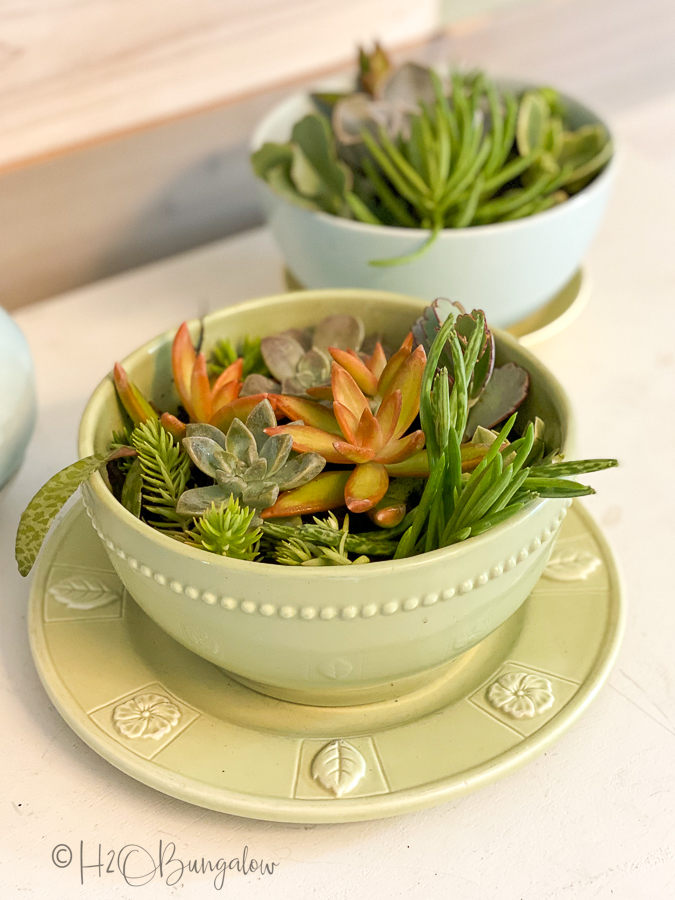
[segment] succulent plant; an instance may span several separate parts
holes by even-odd
[[[210,552],[236,559],[252,561],[258,556],[257,546],[261,535],[260,529],[251,527],[255,514],[254,510],[240,505],[239,499],[230,496],[227,503],[223,502],[219,505],[213,504],[203,514],[194,520],[194,530],[190,535],[189,541]]]
[[[361,319],[351,315],[332,315],[323,319],[312,332],[308,330],[292,329],[262,339],[260,347],[263,360],[270,371],[280,384],[276,385],[283,395],[305,396],[308,390],[330,384],[331,359],[327,348],[336,347],[344,350],[358,351],[363,344],[365,329]]]
[[[366,52],[361,46],[358,51],[358,88],[373,97],[379,96],[382,84],[386,81],[392,69],[392,62],[384,49],[376,40],[372,51]]]
[[[472,438],[477,428],[492,429],[515,411],[526,398],[529,387],[529,375],[526,370],[511,362],[495,369],[495,338],[485,325],[477,356],[467,388],[469,414],[463,440],[467,441]],[[467,314],[461,305],[442,298],[437,298],[414,324],[412,332],[417,344],[423,346],[428,354],[442,325],[449,319],[454,320],[455,332],[461,346],[465,350],[475,330],[479,326],[477,313]],[[439,365],[447,369],[451,388],[454,381],[454,363],[450,344],[446,343],[440,355]],[[481,312],[481,320],[484,324],[484,317]]]
[[[140,515],[142,509],[149,523],[158,530],[170,533],[182,531],[183,521],[176,510],[177,503],[184,490],[190,474],[190,461],[184,450],[164,428],[157,419],[150,419],[138,425],[131,434],[131,443],[137,453],[138,476],[132,469],[127,475],[123,491],[124,505],[134,513]]]
[[[325,546],[300,537],[293,537],[280,541],[275,548],[274,555],[275,560],[281,565],[328,566],[361,564],[370,562],[369,557],[362,554],[351,560],[346,547],[349,536],[349,516],[345,515],[342,527],[333,514],[329,512],[327,519],[323,521],[314,518],[318,526],[329,528],[340,535],[340,543],[336,546]]]
[[[616,466],[615,459],[564,461],[557,447],[546,447],[544,422],[537,418],[516,432],[516,409],[527,391],[528,374],[516,366],[494,367],[494,341],[480,309],[470,314],[446,300],[438,300],[427,310],[389,360],[379,342],[364,354],[361,327],[354,342],[361,350],[329,345],[332,337],[315,338],[319,349],[331,357],[331,383],[307,388],[310,397],[274,395],[272,400],[241,397],[242,358],[231,359],[235,348],[225,347],[219,355],[220,372],[212,386],[206,377],[204,355],[196,351],[184,326],[174,344],[174,370],[180,393],[193,420],[211,414],[211,421],[184,423],[158,413],[118,365],[113,373],[120,401],[135,424],[111,435],[110,448],[64,468],[37,492],[22,515],[17,533],[16,557],[22,576],[29,572],[57,512],[77,488],[96,471],[105,469],[113,497],[142,522],[174,539],[212,553],[248,560],[264,559],[287,565],[311,566],[364,564],[373,559],[398,559],[458,543],[506,521],[535,498],[578,497],[594,491],[570,477]],[[301,516],[346,506],[350,511],[341,524],[334,515],[309,523]],[[302,332],[290,332],[305,353],[311,349],[311,339]],[[254,404],[244,419],[233,412],[243,401]],[[278,426],[273,404],[290,422]],[[252,361],[257,355],[256,340],[247,343]],[[214,424],[217,415],[228,424],[226,432]],[[498,433],[492,427],[510,414]],[[254,375],[265,377],[258,359]],[[368,518],[379,527],[370,532]],[[357,529],[349,532],[349,517]]]
[[[191,422],[208,423],[219,429],[227,429],[235,418],[248,415],[259,402],[267,397],[265,393],[240,397],[244,360],[240,357],[225,368],[211,385],[205,353],[195,351],[187,324],[183,323],[177,331],[172,347],[172,365],[175,387]],[[185,433],[181,422],[174,417],[165,413],[162,418],[163,425],[176,436],[181,436]]]
[[[525,91],[519,96],[494,86],[483,73],[462,74],[455,72],[446,80],[430,69],[410,62],[394,68],[378,45],[370,55],[361,51],[355,92],[312,94],[317,111],[296,122],[288,144],[266,144],[252,155],[253,171],[278,193],[297,205],[372,224],[420,228],[431,232],[417,249],[403,257],[370,261],[374,265],[391,265],[411,261],[430,247],[442,229],[467,227],[531,216],[559,204],[588,184],[610,160],[614,149],[604,126],[597,124],[572,128],[565,118],[565,109],[556,91],[546,87]]]
[[[298,422],[267,429],[265,433],[276,436],[291,436],[295,450],[317,452],[330,463],[355,466],[350,472],[326,472],[307,486],[285,492],[271,509],[265,511],[266,518],[322,511],[345,504],[351,512],[365,512],[371,509],[385,496],[389,483],[388,465],[405,461],[424,446],[424,433],[420,430],[405,434],[418,414],[421,381],[426,359],[423,346],[411,352],[409,342],[384,365],[378,378],[357,356],[332,348],[331,353],[343,363],[333,362],[331,380],[335,425],[328,430],[310,423],[325,420],[326,409],[313,401],[302,401],[298,405],[280,400],[280,408],[289,417],[298,419],[301,409],[303,424]],[[379,398],[375,414],[362,385]]]
[[[214,485],[189,489],[183,493],[178,502],[177,513],[183,516],[200,516],[214,503],[219,504],[231,497],[240,498],[242,503],[257,512],[273,506],[281,490],[291,490],[306,484],[316,477],[325,467],[325,459],[317,453],[311,452],[292,457],[293,439],[288,435],[269,436],[269,431],[276,427],[276,418],[269,400],[263,400],[256,405],[244,422],[235,417],[225,434],[213,425],[193,423],[187,426],[183,445],[195,465],[215,481]]]
[[[121,364],[115,362],[113,372],[113,379],[119,399],[134,425],[142,424],[151,419],[159,419],[158,414],[136,385],[131,381]]]

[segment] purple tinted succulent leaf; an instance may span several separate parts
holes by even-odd
[[[312,330],[308,328],[303,329],[297,328],[285,329],[281,334],[285,336],[288,336],[294,339],[302,346],[305,351],[311,349],[312,343]]]
[[[262,338],[260,347],[263,360],[274,377],[280,382],[285,378],[293,377],[299,360],[304,355],[305,349],[293,336],[283,333]]]
[[[261,393],[277,393],[280,389],[280,384],[274,380],[260,374],[255,373],[248,375],[244,381],[239,394],[240,397],[252,396]]]
[[[355,93],[337,102],[332,113],[332,128],[339,143],[347,146],[363,144],[362,131],[368,128],[373,134],[377,134],[378,128],[382,126],[392,139],[397,136],[401,129],[403,119],[401,111],[395,106],[384,102],[372,100],[368,95],[361,93]]]
[[[282,379],[281,386],[281,393],[288,396],[292,396],[301,397],[305,396],[306,388],[304,384],[296,377]]]
[[[489,429],[493,428],[517,410],[527,396],[529,385],[529,375],[527,371],[513,362],[509,362],[502,366],[493,370],[492,375],[481,395],[470,411],[464,439],[468,440],[479,426]]]
[[[382,92],[382,98],[393,106],[404,110],[417,111],[421,102],[431,107],[436,100],[432,76],[430,69],[412,62],[407,62],[395,69],[385,82]]]
[[[296,371],[296,380],[306,389],[311,387],[330,383],[331,365],[331,358],[326,352],[314,347],[302,356],[298,363]]]
[[[363,322],[360,318],[349,315],[333,315],[325,318],[318,324],[314,332],[312,343],[314,347],[327,352],[329,347],[336,347],[343,350],[359,350],[365,337],[365,327]]]
[[[414,324],[412,330],[414,339],[418,345],[422,345],[428,354],[438,331],[444,323],[450,316],[457,317],[466,313],[461,304],[452,302],[446,298],[438,297],[431,305],[426,307],[422,315]],[[445,367],[452,378],[454,371],[452,356],[449,346],[446,345],[439,359],[439,368]]]

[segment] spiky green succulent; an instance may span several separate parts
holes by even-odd
[[[231,495],[227,503],[213,504],[199,517],[194,520],[194,530],[190,535],[190,542],[210,552],[227,557],[251,561],[256,560],[261,532],[259,528],[251,527],[256,511],[240,504],[239,500]]]
[[[341,535],[338,546],[326,546],[298,537],[292,537],[282,541],[277,545],[274,555],[277,563],[284,565],[321,566],[329,566],[361,564],[370,562],[369,557],[365,555],[360,555],[353,559],[349,555],[346,546],[349,533],[349,515],[345,516],[341,527],[333,513],[329,511],[327,519],[322,521],[314,517],[314,521],[321,527],[327,527]]]
[[[527,397],[529,386],[529,375],[527,371],[513,362],[495,368],[495,338],[487,326],[483,312],[474,310],[471,314],[467,314],[461,305],[440,297],[427,307],[412,327],[413,336],[417,344],[423,346],[428,355],[434,342],[444,323],[449,320],[454,321],[454,330],[463,352],[477,329],[483,332],[477,348],[477,355],[467,383],[467,420],[463,440],[469,440],[478,428],[492,429],[515,411]],[[438,366],[447,370],[451,388],[455,378],[455,364],[449,342],[441,350]]]
[[[188,424],[183,445],[195,465],[204,473],[214,480],[214,484],[185,491],[177,503],[177,513],[183,516],[201,516],[214,504],[220,504],[232,497],[240,499],[243,505],[259,512],[273,505],[281,490],[289,490],[306,484],[322,471],[327,461],[316,452],[291,455],[293,443],[292,437],[288,435],[268,436],[265,430],[276,426],[276,416],[269,400],[264,400],[257,404],[244,422],[235,417],[226,434],[211,425],[199,423]]]
[[[286,200],[301,207],[375,225],[425,229],[428,233],[415,250],[399,257],[369,261],[374,267],[410,263],[428,250],[444,229],[476,226],[519,219],[551,209],[585,187],[602,171],[613,155],[612,140],[600,122],[579,125],[558,93],[547,86],[515,93],[490,81],[483,73],[452,72],[448,77],[411,61],[395,68],[379,47],[371,54],[360,53],[357,90],[312,94],[316,110],[294,124],[287,144],[267,143],[254,152],[251,160],[255,174]]]
[[[147,517],[147,521],[156,529],[167,532],[181,532],[184,523],[176,508],[190,475],[190,460],[183,449],[156,419],[149,419],[144,423],[137,425],[130,437],[131,443],[138,453],[138,462],[131,467],[140,477],[133,480],[134,487],[125,483],[125,506],[139,516],[142,508]]]

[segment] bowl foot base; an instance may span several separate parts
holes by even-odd
[[[427,689],[437,682],[445,682],[450,674],[463,668],[474,651],[469,651],[460,657],[428,670],[397,680],[365,687],[308,691],[300,689],[284,688],[247,679],[224,669],[227,676],[242,685],[261,694],[280,700],[306,706],[331,707],[347,707],[369,705],[385,702]]]

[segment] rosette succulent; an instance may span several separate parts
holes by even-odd
[[[194,519],[194,529],[185,540],[212,553],[238,559],[251,561],[257,558],[261,529],[251,527],[255,514],[255,510],[240,505],[239,500],[231,495],[227,503],[223,502],[218,506],[214,504],[199,517]]]
[[[232,497],[240,499],[243,505],[259,512],[274,505],[281,490],[292,490],[308,483],[322,471],[326,463],[326,459],[314,451],[292,456],[293,438],[284,434],[269,436],[269,431],[276,427],[276,417],[268,399],[257,404],[244,422],[237,418],[232,421],[226,434],[211,424],[193,423],[187,425],[183,445],[196,467],[216,482],[211,485],[193,488],[182,493],[177,505],[177,514],[184,516],[200,516],[214,504],[218,505]]]
[[[172,366],[174,383],[182,404],[192,423],[208,423],[219,429],[227,429],[235,418],[248,415],[260,401],[267,397],[267,392],[241,397],[242,379],[244,360],[240,357],[222,371],[211,385],[205,353],[195,351],[187,324],[183,323],[177,331],[172,347]],[[184,424],[175,417],[166,412],[162,417],[162,424],[178,438],[185,434]]]
[[[331,347],[334,360],[332,368],[333,420],[326,430],[326,409],[314,401],[287,402],[281,397],[278,406],[289,418],[304,420],[267,429],[267,435],[291,437],[295,450],[317,452],[331,464],[354,466],[350,470],[325,473],[310,484],[284,493],[273,507],[265,511],[265,517],[284,516],[321,511],[344,505],[352,512],[366,512],[376,506],[386,494],[389,484],[389,466],[402,463],[416,454],[424,445],[424,433],[419,429],[406,434],[419,412],[420,388],[426,360],[425,350],[421,346],[411,352],[411,340],[407,339],[399,351],[386,363],[381,347],[370,359],[370,367],[355,355]]]
[[[278,383],[271,388],[268,381],[267,391],[277,389],[284,395],[297,396],[307,395],[308,391],[330,384],[331,358],[327,348],[336,347],[346,351],[359,351],[365,336],[364,324],[360,318],[350,315],[332,315],[323,319],[313,331],[297,329],[291,329],[262,339],[260,347],[263,360]]]

